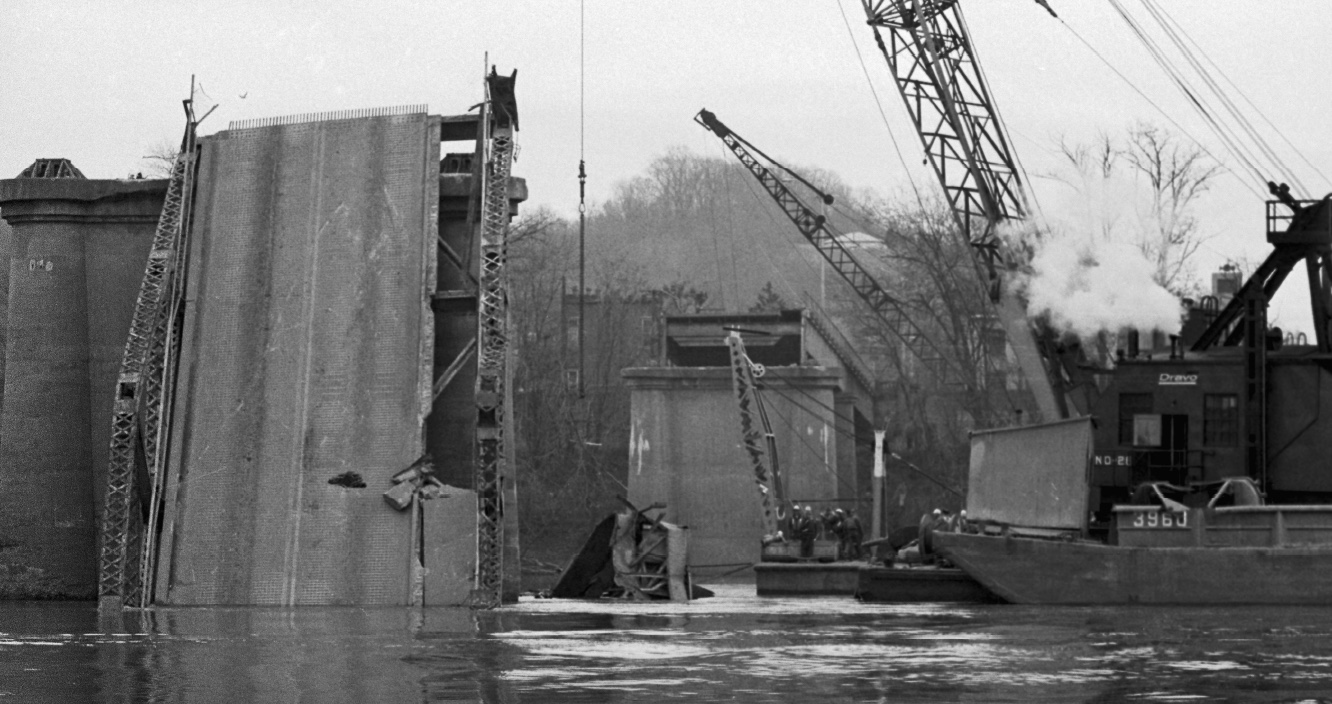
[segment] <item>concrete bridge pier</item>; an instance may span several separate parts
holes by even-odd
[[[8,301],[5,332],[3,389],[0,393],[0,598],[93,598],[96,592],[97,529],[106,469],[114,385],[138,287],[165,192],[165,180],[91,180],[76,176],[0,179],[0,213],[13,230],[8,259]]]

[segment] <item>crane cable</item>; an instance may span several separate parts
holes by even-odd
[[[965,353],[968,357],[974,353],[983,358],[978,363],[986,366],[987,370],[994,368],[994,361],[989,354],[966,341],[972,331],[967,331],[958,336],[955,328],[950,332],[948,325],[937,319],[949,317],[937,311],[926,301],[908,299],[891,294],[902,306],[918,312],[923,310],[938,326],[937,334],[952,351]],[[862,255],[858,253],[859,247],[845,247],[845,252],[855,260],[861,263],[861,267],[868,271],[889,264],[883,257],[876,257],[867,252]],[[831,208],[867,233],[873,228],[867,227],[858,214],[854,214],[836,205],[835,200]],[[844,231],[830,218],[825,221],[823,227],[833,239],[850,244]],[[903,261],[911,261],[910,257],[901,256],[889,241],[887,234],[893,234],[893,229],[886,229],[885,237],[880,240],[893,259]],[[816,307],[825,318],[831,318],[828,312],[817,304]],[[880,266],[871,267],[863,263],[866,258]],[[1011,406],[1013,403],[1012,396],[1005,388],[1004,392]],[[908,236],[897,233],[897,239],[913,239]],[[937,281],[937,285],[946,286],[950,280]],[[815,193],[822,196],[822,192],[815,189]]]
[[[1187,44],[1170,27],[1168,21],[1144,1],[1150,15],[1162,25],[1162,30],[1197,74],[1205,87],[1215,94],[1222,110],[1215,109],[1206,98],[1203,92],[1194,87],[1185,74],[1169,57],[1165,49],[1151,37],[1144,26],[1125,8],[1120,0],[1110,0],[1111,5],[1128,26],[1139,41],[1231,153],[1252,173],[1261,187],[1267,187],[1268,180],[1261,167],[1272,169],[1278,177],[1293,181],[1298,188],[1302,188],[1293,174],[1275,154],[1243,115],[1237,109],[1221,87],[1188,48]],[[1226,124],[1223,113],[1228,114],[1237,127]],[[1237,131],[1248,137],[1248,142]]]
[[[738,259],[736,248],[736,236],[734,198],[731,180],[733,167],[727,160],[727,156],[723,155],[722,161],[724,165],[722,169],[723,181],[725,188],[726,198],[725,202],[730,206],[725,209],[727,230],[728,234],[727,238],[733,296],[731,300],[737,303],[740,299],[740,285]]]
[[[887,451],[885,455],[900,462],[916,473],[938,486],[958,496],[964,496],[961,492],[948,484],[934,474],[919,467],[895,452]],[[763,387],[778,394],[792,405],[813,417],[817,418],[818,414],[789,395],[771,386]],[[778,412],[779,417],[817,458],[820,454],[805,440],[786,417]],[[835,434],[849,438],[854,442],[859,441],[853,434],[836,428],[834,423],[832,429]],[[788,385],[808,396],[808,393],[788,381]],[[816,404],[827,409],[827,405],[817,399],[813,399]],[[838,477],[839,481],[850,484]],[[834,412],[835,416],[845,418],[840,416]]]
[[[795,437],[816,459],[822,466],[823,471],[827,473],[837,481],[854,491],[855,487],[842,477],[832,466],[826,454],[826,444],[824,453],[820,453],[805,437],[792,420],[779,410],[774,407],[773,412],[782,422],[790,432],[790,437]],[[794,406],[814,418],[818,418],[818,414],[796,402],[790,397],[778,391],[773,391],[781,396]],[[771,433],[771,425],[768,421],[765,406],[760,402],[759,407],[764,423]],[[756,399],[761,389],[770,388],[758,386],[756,379],[755,393]],[[831,429],[836,433],[835,422]]]
[[[1225,77],[1220,69],[1164,9],[1153,0],[1141,0],[1144,6],[1162,28],[1175,46],[1221,101],[1223,106],[1258,149],[1276,168],[1276,172],[1307,195],[1309,190],[1270,145],[1244,114],[1189,47],[1190,42],[1203,57]],[[1262,117],[1261,112],[1255,105],[1254,110]],[[1244,98],[1243,94],[1236,86],[1236,91]]]
[[[1119,0],[1109,0],[1112,6],[1158,66],[1185,97],[1189,103],[1221,141],[1224,147],[1245,167],[1262,187],[1266,180],[1263,173],[1256,165],[1248,152],[1237,143],[1232,133],[1218,122],[1199,96],[1197,91],[1167,57],[1162,49],[1147,33],[1145,29],[1123,6]]]
[[[842,0],[838,0],[838,6],[850,39],[868,86],[898,159],[901,164],[921,209],[926,210],[924,201],[907,164],[887,118],[880,98],[874,86],[843,6]]]
[[[991,113],[994,118],[996,127],[1005,145],[1012,145],[1013,141],[1006,122],[994,104],[991,96]],[[1029,199],[1031,204],[1035,206],[1035,214],[1043,221],[1047,220],[1034,191],[1029,186],[1025,188],[1018,188],[1016,192],[1020,202]],[[1021,175],[1020,183],[1032,184],[1032,180],[1017,150],[1008,147],[1007,151]],[[972,41],[973,63],[983,87],[992,85],[984,68],[984,64],[975,55],[977,51]],[[974,37],[965,18],[959,7],[957,15],[964,37]],[[1022,203],[1025,209],[1027,203]],[[990,92],[985,88],[986,93]]]
[[[1306,165],[1325,180],[1332,184],[1332,180],[1325,174],[1299,149],[1293,143],[1280,129],[1216,63],[1211,58],[1203,49],[1164,8],[1158,5],[1157,8],[1184,37],[1240,96],[1244,101],[1282,140]]]
[[[775,231],[786,233],[790,230],[778,221],[771,208],[771,200],[763,198],[756,189],[751,179],[744,179],[745,185],[761,209],[771,219]],[[795,300],[800,298],[799,292],[787,277],[783,268],[779,267],[767,247],[756,247],[764,256],[773,272],[777,274],[779,282],[787,289]],[[961,342],[945,329],[939,332],[949,348],[955,349],[960,345],[965,349],[970,349],[965,342]],[[845,237],[830,220],[825,222],[824,227],[834,239],[845,241]],[[826,319],[834,318],[820,302],[809,299],[808,303]],[[816,265],[806,257],[796,257],[800,262],[813,273],[817,273]],[[918,308],[921,303],[901,300],[903,306]],[[984,351],[980,352],[987,365],[992,365],[992,361]],[[1005,388],[1004,393],[1010,404],[1013,405],[1012,394]],[[846,250],[852,257],[858,259],[853,251]],[[889,332],[893,337],[902,338],[895,332]],[[799,240],[795,244],[808,244],[808,242]],[[927,305],[926,312],[933,314]],[[931,335],[930,340],[936,339]]]
[[[1198,75],[1204,84],[1218,99],[1222,108],[1231,118],[1256,149],[1258,157],[1266,158],[1269,166],[1284,179],[1294,184],[1302,193],[1308,191],[1238,108],[1229,96],[1183,40],[1180,34],[1165,17],[1151,0],[1141,0],[1144,7],[1190,66]]]
[[[1204,153],[1228,173],[1235,175],[1239,183],[1260,199],[1264,198],[1260,191],[1254,189],[1248,181],[1242,179],[1220,159],[1213,154],[1201,141],[1195,137],[1169,113],[1144,92],[1127,76],[1122,72],[1086,39],[1071,26],[1060,18],[1061,24],[1081,43],[1108,68],[1182,134],[1201,149]]]
[[[827,204],[831,200],[831,208],[852,224],[867,232],[873,229],[865,225],[861,214],[852,212],[840,206],[821,189],[795,171],[768,155],[759,148],[738,135],[734,135],[736,139],[770,163],[772,167],[788,174],[799,184],[807,188]],[[927,212],[926,206],[906,164],[870,78],[844,10],[839,0],[839,8],[861,66],[882,118],[904,170],[908,177],[922,212]],[[800,298],[797,290],[786,277],[782,268],[777,265],[766,247],[757,247],[766,257],[771,268],[778,276],[781,282],[794,298]],[[770,209],[762,205],[764,199],[760,197],[749,180],[745,179],[746,186],[757,201],[761,201],[760,208],[767,214],[779,231],[783,229],[778,224]],[[845,235],[830,219],[825,222],[824,227],[832,238],[842,242],[846,241]],[[987,367],[993,366],[993,361],[984,350],[979,352]],[[814,306],[826,318],[832,319],[822,305],[815,302]],[[800,261],[806,266],[813,269],[815,265],[801,256]],[[945,329],[943,334],[951,344],[955,342]],[[859,259],[851,250],[845,250],[854,259]],[[729,189],[729,170],[726,170],[726,182]],[[1005,394],[1012,403],[1011,395],[1005,387]],[[799,188],[796,184],[790,184],[793,189]],[[724,156],[726,150],[719,147]],[[1024,178],[1027,173],[1023,167]]]
[[[719,298],[719,303],[722,309],[726,310],[727,295],[724,278],[722,274],[722,261],[720,243],[718,232],[716,208],[716,198],[708,198],[706,203],[709,227],[713,246],[714,272]],[[712,173],[705,176],[710,187],[712,186]],[[739,306],[739,298],[738,293],[732,302]]]
[[[586,261],[585,254],[586,216],[585,191],[586,180],[585,157],[585,27],[584,0],[580,0],[579,6],[580,36],[579,59],[580,59],[579,94],[580,129],[578,178],[579,184],[579,251],[578,332],[578,396],[580,400],[585,398],[585,295],[586,291],[585,284]]]

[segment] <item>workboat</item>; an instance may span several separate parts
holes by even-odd
[[[935,544],[943,555],[998,597],[1016,604],[1332,604],[1332,505],[1262,505],[1248,477],[1225,481],[1204,507],[1187,507],[1169,499],[1154,485],[1151,504],[1115,506],[1113,531],[1105,542],[1070,535],[1023,535],[1021,529],[1006,527],[988,533],[936,533]],[[1219,504],[1241,498],[1231,506]]]
[[[973,433],[968,514],[978,519],[959,532],[935,532],[934,547],[948,560],[1005,602],[1030,604],[1332,604],[1332,505],[1266,505],[1256,484],[1246,476],[1187,487],[1154,482],[1142,484],[1127,503],[1115,505],[1109,531],[1089,531],[1087,487],[1090,420],[1080,419],[1038,426]]]

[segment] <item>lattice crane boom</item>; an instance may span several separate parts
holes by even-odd
[[[903,302],[893,295],[853,256],[844,243],[829,230],[824,216],[813,212],[777,175],[776,170],[785,171],[817,193],[829,205],[834,198],[779,164],[730,129],[711,112],[705,109],[699,112],[694,120],[715,134],[757,180],[778,205],[786,216],[880,320],[894,337],[901,341],[910,353],[937,372],[947,371],[968,386],[975,375],[969,374],[939,348],[931,337],[925,334],[905,309]]]
[[[741,420],[742,442],[751,461],[751,465],[760,494],[763,514],[763,530],[766,540],[778,536],[786,505],[783,480],[780,474],[774,434],[766,415],[755,378],[762,375],[762,367],[753,363],[748,357],[740,333],[731,330],[726,339],[730,357],[733,385]]]
[[[1027,318],[1025,305],[1004,279],[1004,273],[1019,264],[996,231],[1000,222],[1025,218],[1026,200],[1019,172],[972,45],[957,0],[861,0],[869,23],[918,133],[928,159],[941,184],[956,224],[971,244],[981,276],[988,281],[998,317],[1034,395],[1039,412],[1045,421],[1068,417],[1070,410],[1058,389],[1063,385],[1058,361],[1051,359],[1048,369],[1041,355],[1038,337]]]

